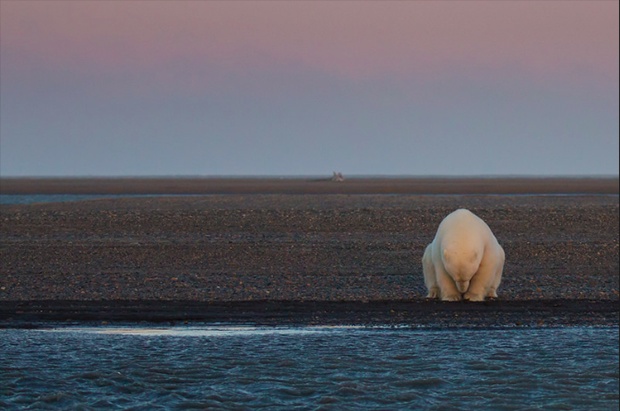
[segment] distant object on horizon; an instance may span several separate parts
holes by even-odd
[[[335,172],[334,170],[333,175],[331,180],[336,182],[340,182],[344,181],[344,178],[341,172]]]

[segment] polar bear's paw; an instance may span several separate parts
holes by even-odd
[[[446,295],[442,297],[442,301],[461,301],[462,298],[460,294],[452,294],[450,295]]]
[[[475,302],[481,302],[485,300],[485,298],[483,294],[476,294],[468,292],[466,294],[465,292],[464,298],[465,300]]]
[[[439,289],[436,287],[434,287],[430,289],[427,295],[427,298],[430,299],[435,299],[439,298]]]

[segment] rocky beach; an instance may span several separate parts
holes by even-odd
[[[0,323],[4,326],[45,321],[193,321],[276,324],[382,324],[451,327],[467,326],[596,325],[617,325],[619,308],[619,218],[618,179],[526,180],[455,179],[438,183],[432,191],[432,181],[410,180],[376,180],[363,184],[359,181],[281,181],[249,180],[227,185],[225,180],[201,182],[188,182],[168,180],[145,192],[116,179],[111,183],[52,184],[48,181],[2,180],[2,194],[100,194],[108,197],[79,201],[0,205]],[[455,208],[468,208],[487,222],[506,251],[506,263],[498,300],[481,303],[427,301],[420,260],[440,221]]]

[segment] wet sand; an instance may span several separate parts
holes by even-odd
[[[256,186],[222,194],[212,187],[209,195],[115,198],[63,203],[0,206],[0,326],[32,324],[41,321],[193,321],[287,325],[316,324],[392,324],[436,327],[571,325],[617,325],[619,308],[618,179],[564,180],[544,189],[555,195],[536,195],[536,185],[506,185],[506,180],[446,180],[434,195],[412,193],[412,187],[421,187],[422,179],[389,185],[384,178],[344,189],[346,182],[286,180],[288,189],[275,192],[271,181],[248,181]],[[460,207],[469,208],[488,223],[506,251],[507,261],[498,300],[481,303],[445,303],[426,300],[420,261],[425,245],[432,240],[437,225],[446,214]],[[188,188],[197,182],[168,180],[156,190],[131,188],[134,192],[204,194]],[[86,181],[61,190],[36,181],[44,186],[22,185],[22,193],[85,193]],[[128,187],[104,188],[93,181],[89,193],[127,193]],[[5,180],[1,182],[2,194],[21,192]],[[318,190],[313,184],[336,188]]]
[[[352,325],[388,327],[405,326],[431,328],[477,328],[587,326],[618,327],[619,304],[617,300],[579,300],[489,301],[482,303],[447,303],[417,299],[406,301],[372,301],[368,302],[350,301],[242,301],[220,302],[174,301],[23,301],[10,302],[0,301],[0,328],[37,328],[61,325],[153,324],[180,325],[185,324],[283,326],[343,326]]]

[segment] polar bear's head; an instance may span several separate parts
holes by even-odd
[[[444,248],[442,257],[444,266],[447,272],[453,279],[457,288],[460,293],[466,293],[469,287],[470,281],[478,270],[482,255],[475,250],[469,250]]]

